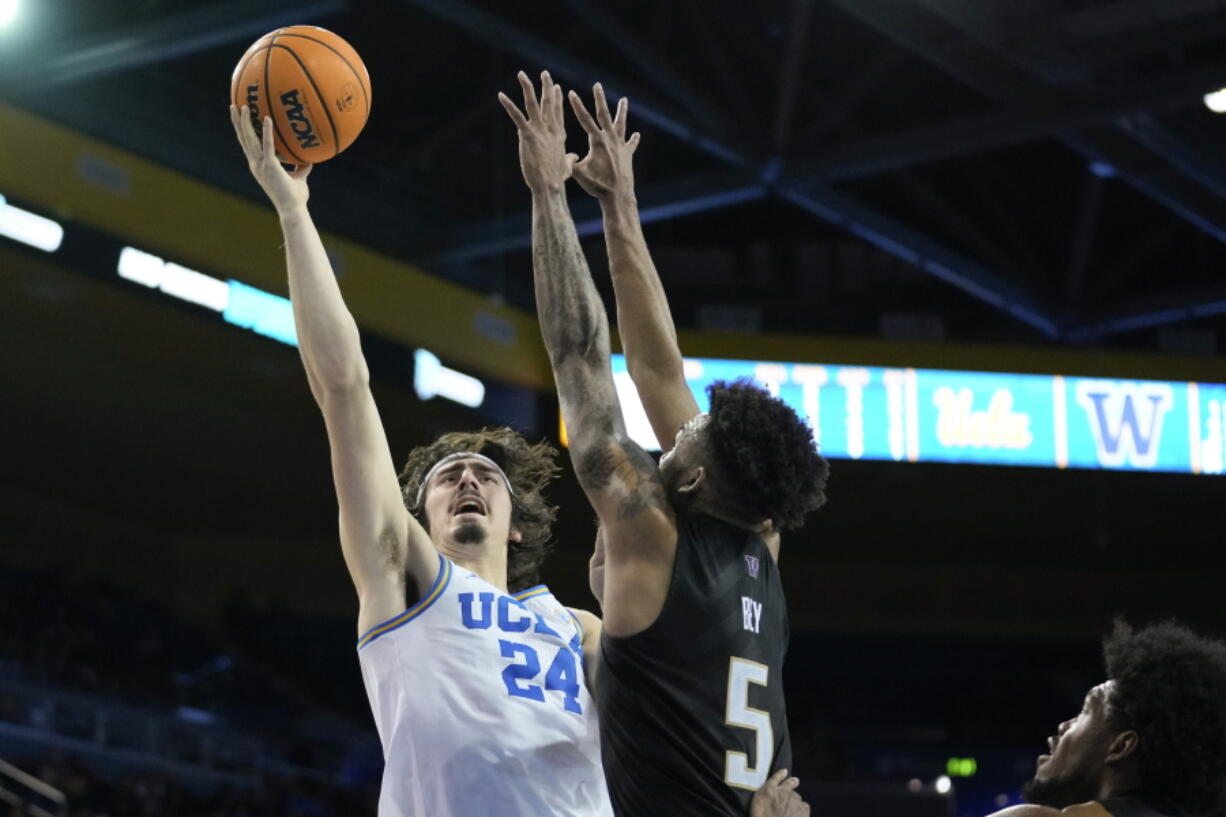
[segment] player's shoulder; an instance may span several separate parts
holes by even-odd
[[[573,615],[586,627],[590,625],[597,627],[601,626],[602,621],[600,617],[589,611],[578,608],[567,607],[566,609]]]
[[[1017,805],[994,813],[988,817],[1113,817],[1097,800],[1084,803],[1070,806],[1061,810],[1046,806],[1030,804]]]
[[[1112,817],[1109,811],[1097,800],[1068,807],[1061,811],[1060,814],[1066,817]]]
[[[552,593],[548,586],[544,584],[539,584],[534,586],[518,590],[507,594],[517,601],[522,602],[532,599],[554,599]]]
[[[585,643],[591,638],[599,637],[603,624],[602,619],[593,613],[583,609],[566,607],[566,609],[574,616],[582,631],[583,639]]]

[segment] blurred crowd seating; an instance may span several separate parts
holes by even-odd
[[[247,630],[213,636],[153,602],[99,582],[58,573],[2,568],[0,572],[0,754],[66,792],[75,814],[104,815],[321,815],[373,814],[380,763],[377,742],[364,703],[351,637],[342,647],[323,648],[309,631],[296,636],[294,619],[270,615],[267,630],[258,622],[246,622]],[[327,678],[348,675],[358,679],[357,705],[345,704]],[[294,664],[316,669],[299,673]],[[350,719],[335,713],[348,709]]]
[[[0,568],[0,757],[19,761],[68,793],[75,814],[122,815],[324,815],[373,814],[382,760],[356,662],[353,621],[298,613],[273,594],[253,598],[237,591],[223,612],[216,632],[207,632],[133,592],[67,574]],[[828,804],[831,817],[855,812],[855,803],[889,801],[894,815],[980,815],[1015,799],[1047,734],[1101,673],[1094,644],[818,636],[794,636],[785,670],[795,770],[812,802]],[[934,782],[953,757],[977,757],[977,776],[955,781],[953,798],[934,798]],[[118,756],[144,758],[142,762],[113,762]]]
[[[79,757],[52,751],[39,757],[18,758],[17,765],[67,795],[68,805],[67,817],[367,817],[375,813],[374,798],[370,791],[290,777],[265,776],[260,785],[245,788],[221,787],[209,792],[192,791],[169,774],[148,772],[128,773],[109,780],[101,776]]]

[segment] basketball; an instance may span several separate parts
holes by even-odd
[[[283,163],[296,165],[315,164],[333,158],[353,143],[368,119],[371,103],[371,91],[368,73],[356,50],[339,36],[325,29],[311,26],[291,26],[272,31],[254,42],[239,61],[232,76],[231,101],[236,106],[248,105],[257,134],[261,132],[264,117],[272,116],[276,154]]]

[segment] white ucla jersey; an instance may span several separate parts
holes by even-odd
[[[439,572],[428,592],[405,612],[369,630],[358,641],[360,666],[383,748],[385,764],[378,817],[612,817],[602,766],[597,716],[584,679],[580,624],[543,585],[510,596],[466,569],[441,556]]]

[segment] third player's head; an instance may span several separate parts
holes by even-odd
[[[1200,637],[1173,622],[1134,630],[1119,621],[1103,645],[1109,680],[1089,690],[1080,713],[1060,724],[1056,734],[1049,738],[1050,755],[1040,756],[1034,778],[1024,787],[1028,801],[1056,808],[1132,792],[1154,799],[1157,807],[1188,814],[1210,813],[1226,807],[1226,644]]]
[[[543,489],[556,473],[556,451],[546,443],[531,445],[509,428],[445,434],[430,445],[412,450],[400,476],[405,504],[430,535],[437,548],[507,546],[508,588],[513,592],[538,582],[539,568],[551,544],[550,533],[557,509],[544,499]]]
[[[678,433],[674,448],[661,459],[660,467],[670,498],[677,509],[707,512],[753,529],[768,521],[778,530],[789,529],[802,525],[806,515],[824,504],[828,465],[815,446],[811,430],[791,407],[746,379],[729,383],[721,381],[709,386],[710,411],[692,419]]]

